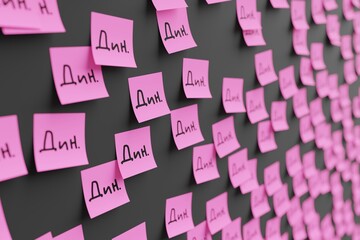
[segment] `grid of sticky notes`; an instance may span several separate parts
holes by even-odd
[[[327,69],[323,42],[315,41],[308,44],[308,37],[307,0],[268,0],[273,8],[289,12],[289,21],[292,25],[292,45],[295,55],[299,57],[298,65],[288,65],[276,70],[274,62],[279,56],[271,49],[264,47],[255,53],[251,60],[254,64],[254,79],[245,79],[241,76],[226,76],[222,77],[221,104],[227,116],[211,124],[212,139],[204,139],[200,100],[212,99],[211,81],[220,81],[209,74],[211,65],[210,60],[186,57],[182,59],[182,73],[180,77],[184,93],[194,103],[175,109],[170,109],[166,96],[162,71],[133,76],[128,79],[128,91],[136,121],[147,125],[114,134],[116,159],[80,171],[84,202],[90,218],[95,218],[130,202],[125,183],[127,179],[157,168],[156,158],[152,146],[152,133],[149,121],[168,115],[174,142],[178,151],[192,147],[192,159],[183,159],[191,162],[192,174],[196,184],[203,184],[224,177],[228,177],[232,187],[244,195],[249,194],[251,219],[245,223],[239,216],[232,218],[236,213],[230,212],[227,189],[195,208],[203,208],[206,216],[199,223],[193,223],[193,198],[197,196],[191,192],[168,196],[164,204],[164,221],[168,239],[185,233],[188,240],[210,239],[221,231],[221,238],[226,240],[289,239],[289,232],[281,232],[282,217],[286,217],[293,239],[339,239],[346,235],[360,240],[360,227],[353,218],[360,215],[360,125],[356,125],[354,119],[360,118],[360,91],[351,99],[349,92],[352,84],[357,81],[360,70],[360,12],[354,10],[360,8],[360,0],[342,0],[342,8],[344,19],[353,23],[353,35],[340,35],[341,23],[338,16],[332,12],[338,8],[337,0],[312,0],[310,8],[314,25],[324,25],[329,45],[339,48],[340,55],[343,60],[344,83],[339,86],[339,75],[332,69]],[[89,46],[54,46],[48,50],[55,90],[62,105],[109,98],[101,66],[137,68],[134,40],[134,20],[92,11],[89,17],[91,21]],[[61,170],[89,164],[86,148],[86,113],[33,113],[33,149],[36,172]],[[0,27],[4,35],[47,34],[62,33],[66,31],[61,18],[57,0],[2,0],[0,4]],[[185,0],[153,0],[160,38],[168,55],[198,47],[192,32],[188,14],[188,6]],[[293,146],[288,147],[282,159],[277,159],[265,167],[259,179],[258,159],[254,157],[249,158],[248,148],[239,142],[235,115],[246,114],[250,124],[257,124],[257,145],[261,155],[278,150],[276,135],[291,129],[287,119],[291,100],[294,115],[298,120],[299,142]],[[23,155],[18,115],[0,116],[0,182],[28,175],[25,156]],[[262,12],[257,11],[257,0],[236,0],[234,7],[245,45],[249,47],[266,46],[262,24]],[[36,239],[77,240],[86,239],[81,224],[56,236],[49,231]],[[146,221],[113,238],[115,240],[147,240]],[[316,210],[315,202],[318,196],[332,194],[332,211],[321,217]],[[12,239],[5,216],[6,208],[11,202],[3,203],[0,198],[0,240]],[[266,91],[274,82],[278,82],[280,99],[269,104],[266,97]],[[344,199],[342,181],[352,183],[352,199]],[[227,176],[221,176],[217,162],[218,158],[227,158]],[[273,217],[266,221],[265,236],[261,229],[260,222],[262,217],[273,211]],[[324,98],[329,98],[331,119],[327,119],[323,110]],[[285,169],[293,184],[289,185],[282,178],[281,164]],[[317,168],[318,152],[323,152],[324,169]],[[301,145],[314,141],[313,148],[301,154]],[[245,91],[246,81],[256,81],[261,85]],[[316,88],[316,96],[309,100],[307,88]],[[207,4],[225,3],[231,0],[206,0]],[[332,123],[341,124],[342,128],[332,129]],[[296,78],[300,78],[302,86],[298,86]]]

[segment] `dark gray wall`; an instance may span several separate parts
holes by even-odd
[[[205,202],[226,190],[229,194],[229,206],[232,219],[241,216],[244,224],[251,218],[250,195],[241,195],[238,189],[233,189],[228,178],[226,158],[217,160],[221,178],[201,185],[196,185],[192,175],[192,147],[178,151],[173,142],[170,125],[170,116],[161,117],[144,124],[137,124],[130,102],[127,78],[159,71],[163,71],[165,91],[170,110],[195,103],[199,104],[199,118],[205,140],[202,144],[212,142],[211,125],[226,116],[221,103],[222,77],[241,77],[245,79],[244,92],[259,86],[254,69],[254,53],[273,48],[275,70],[279,70],[291,64],[295,65],[298,86],[302,86],[298,74],[300,57],[296,56],[292,49],[290,11],[273,9],[267,0],[258,0],[258,10],[262,12],[263,33],[267,43],[264,47],[246,48],[236,17],[236,1],[212,5],[207,5],[204,0],[187,1],[189,20],[193,35],[199,47],[170,55],[165,51],[158,32],[155,10],[150,0],[97,1],[92,0],[58,1],[63,21],[67,30],[65,34],[18,36],[0,36],[0,115],[18,114],[24,154],[29,171],[28,176],[0,183],[0,193],[13,239],[33,239],[50,230],[56,235],[82,223],[86,239],[109,239],[146,220],[149,239],[167,239],[164,223],[164,208],[166,198],[193,191],[193,218],[196,225],[205,219]],[[59,102],[53,83],[48,48],[55,46],[85,46],[90,44],[90,11],[95,11],[134,20],[134,46],[138,69],[103,67],[103,73],[110,98],[63,106]],[[158,168],[126,180],[126,186],[131,202],[90,221],[83,199],[80,175],[80,170],[115,159],[114,134],[147,125],[151,126],[153,148]],[[86,166],[36,174],[32,146],[32,115],[39,112],[86,112],[86,131],[87,151],[90,164]],[[283,181],[292,184],[285,170],[285,151],[299,142],[298,121],[292,112],[292,101],[288,100],[287,113],[290,130],[276,134],[278,150],[265,154],[260,154],[256,140],[257,125],[251,125],[245,114],[235,114],[236,132],[241,145],[249,149],[249,158],[258,158],[258,182],[263,183],[263,168],[280,159]],[[186,100],[181,83],[182,61],[183,57],[210,59],[210,85],[213,99]],[[325,25],[315,25],[310,18],[310,1],[307,1],[307,15],[311,28],[308,34],[308,42],[321,41],[325,43],[325,59],[329,72],[339,74],[340,83],[343,82],[343,65],[339,48],[330,46],[326,37]],[[277,82],[264,87],[268,112],[272,101],[282,99]],[[331,195],[327,194],[318,198],[316,205],[321,217],[331,210]],[[350,34],[353,26],[341,16],[341,0],[339,4],[338,14],[342,22],[341,34]],[[262,230],[264,234],[266,220],[275,216],[272,211],[261,218]],[[315,148],[314,142],[300,145],[302,153]],[[322,152],[317,151],[317,167],[324,168]],[[309,87],[308,92],[309,101],[316,97],[315,87]],[[325,98],[323,106],[329,122],[329,100]],[[351,197],[350,184],[345,184],[345,198]],[[282,232],[290,230],[283,216],[282,223]],[[350,88],[351,96],[356,94],[358,85]],[[333,124],[333,130],[341,128],[340,124]],[[186,239],[185,234],[174,239]],[[213,239],[221,238],[218,233]]]

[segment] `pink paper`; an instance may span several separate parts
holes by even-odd
[[[339,86],[339,98],[341,107],[343,108],[347,107],[351,105],[351,103],[349,95],[349,85],[347,84],[343,84]]]
[[[56,90],[60,101],[62,105],[104,98],[109,96],[105,85],[101,67],[94,63],[90,47],[54,47],[50,49],[50,54],[53,77]]]
[[[273,196],[273,194],[279,190],[283,186],[280,174],[280,163],[281,162],[277,161],[276,162],[268,166],[264,169],[264,185],[268,196]]]
[[[288,186],[289,185],[285,184],[280,188],[280,190],[276,192],[273,196],[273,203],[275,212],[278,217],[282,217],[285,213],[286,214],[290,206],[290,203],[288,195]]]
[[[360,118],[360,98],[359,96],[355,96],[353,99],[352,106],[353,114],[355,118]]]
[[[324,7],[326,11],[331,11],[337,9],[338,7],[336,0],[323,0]]]
[[[360,32],[358,33],[354,33],[353,36],[353,47],[356,54],[359,54],[360,52]]]
[[[178,8],[180,9],[175,9],[163,11],[157,11],[156,13],[158,22],[158,26],[162,41],[168,53],[170,54],[192,48],[197,46],[194,40],[190,29],[187,12],[187,8]]]
[[[360,75],[360,54],[357,54],[355,58],[355,68],[357,75]],[[360,38],[360,33],[359,35],[359,40]],[[359,42],[359,46],[360,48],[360,44]]]
[[[263,36],[263,33],[261,28],[257,29],[255,29],[243,30],[243,37],[247,46],[249,47],[256,46],[265,46],[266,44],[265,40]],[[256,14],[257,17],[256,17],[260,24],[261,24],[261,14],[262,13],[258,12]]]
[[[316,219],[317,215],[315,208],[315,206],[314,199],[312,197],[308,197],[307,199],[302,202],[302,209],[304,213],[304,221],[307,225],[308,224],[315,219]]]
[[[304,88],[299,89],[297,93],[293,96],[293,109],[296,116],[299,119],[308,114],[309,114],[309,109],[307,101],[307,90],[304,86]]]
[[[332,75],[328,75],[328,80],[329,94],[328,94],[330,99],[334,99],[339,97],[338,84],[338,75],[336,74],[330,74]]]
[[[260,88],[254,89],[246,92],[246,106],[248,117],[251,123],[253,124],[266,119],[269,117],[268,111],[267,113],[264,97],[264,88]]]
[[[311,197],[315,199],[320,195],[321,187],[321,182],[320,175],[319,173],[309,178],[308,183],[309,190],[310,194]]]
[[[317,170],[315,160],[315,151],[311,150],[303,155],[303,159],[304,175],[307,179],[311,177],[317,173]]]
[[[327,96],[328,96],[329,92],[328,79],[328,74],[327,70],[323,70],[321,71],[316,73],[316,87],[317,93],[319,96],[319,97],[323,98]]]
[[[293,238],[295,240],[302,240],[307,238],[307,235],[305,227],[302,222],[301,224],[300,221],[297,225],[293,226],[292,230]]]
[[[311,60],[308,58],[302,57],[300,63],[300,76],[302,83],[306,86],[315,86],[315,83],[313,75],[313,70],[311,64]]]
[[[136,117],[139,123],[143,122],[159,117],[169,114],[170,112],[165,95],[163,83],[162,72],[158,72],[150,74],[134,77],[128,79],[129,83],[129,88],[132,106]]]
[[[315,127],[315,138],[316,146],[320,149],[322,149],[331,147],[332,143],[331,134],[331,124],[328,124],[324,122],[320,124]]]
[[[300,203],[300,198],[294,196],[290,202],[290,206],[287,213],[287,218],[290,225],[293,226],[300,222],[302,222],[303,218],[303,214]]]
[[[293,29],[292,40],[294,50],[297,55],[303,55],[308,56],[310,53],[307,44],[307,29],[298,29],[300,30]]]
[[[62,33],[66,31],[62,22],[58,7],[57,0],[38,0],[34,12],[41,25],[36,28],[1,28],[4,35],[28,34],[33,34],[56,33]]]
[[[305,115],[307,116],[302,117],[299,122],[299,126],[300,136],[303,143],[307,143],[314,140],[315,139],[315,135],[313,127],[312,127],[310,115]]]
[[[336,123],[342,120],[342,113],[340,103],[341,102],[337,99],[333,99],[335,100],[331,100],[330,105],[330,110],[332,121]]]
[[[326,68],[323,57],[323,43],[317,42],[313,42],[311,45],[311,55],[310,53],[311,62],[313,69],[318,70],[322,70]]]
[[[243,195],[244,194],[251,192],[259,187],[259,185],[257,177],[257,159],[250,159],[252,160],[248,160],[248,168],[250,172],[250,178],[246,181],[244,183],[240,184],[240,189]]]
[[[237,240],[242,240],[241,229],[241,218],[239,217],[234,220],[228,225],[224,228],[223,228],[221,236],[222,236],[222,239]]]
[[[258,139],[258,145],[261,152],[264,153],[277,149],[277,146],[275,138],[274,131],[269,120],[261,122],[258,125],[257,137]]]
[[[231,1],[229,0],[207,0],[205,1],[209,4],[212,4],[224,2]]]
[[[355,72],[355,67],[354,60],[346,60],[344,64],[344,75],[345,81],[349,84],[350,84],[354,83],[357,79],[357,74]]]
[[[339,20],[337,14],[328,14],[327,16],[326,31],[328,38],[329,39],[331,44],[339,47],[341,44],[340,29],[340,25]],[[327,1],[329,0],[325,0]]]
[[[289,234],[290,233],[286,232],[282,234],[281,239],[282,240],[289,240]]]
[[[115,134],[115,142],[117,161],[121,176],[125,179],[150,170],[157,167],[154,157],[152,149],[151,138],[150,126],[140,128],[120,133]]]
[[[113,66],[118,67],[125,67],[136,68],[137,66],[135,61],[133,43],[133,20],[107,15],[95,12],[91,12],[91,44],[94,60],[97,65]]]
[[[86,150],[85,135],[85,113],[54,113],[52,114],[34,114],[33,137],[33,142],[35,162],[37,172],[41,172],[66,168],[87,165],[88,161]]]
[[[248,151],[246,147],[245,149],[241,150],[236,153],[233,154],[228,157],[228,171],[230,180],[234,188],[238,187],[245,182],[250,179],[251,176],[250,171],[248,168]]]
[[[0,200],[0,239],[3,240],[12,240],[12,238],[7,224],[5,215],[2,204],[1,199]]]
[[[300,147],[299,145],[295,145],[286,151],[286,166],[289,176],[294,177],[298,172],[302,170],[302,164],[300,154]]]
[[[354,56],[352,50],[352,39],[351,35],[345,35],[341,37],[341,54],[344,60],[348,60],[353,58]]]
[[[182,79],[184,92],[187,98],[213,98],[210,91],[209,80],[209,61],[207,60],[184,58],[183,61]]]
[[[118,236],[112,239],[113,240],[128,240],[132,239],[143,240],[147,240],[146,225],[146,223],[144,222],[134,227]]]
[[[320,182],[321,180],[320,193],[322,194],[326,194],[330,192],[330,188],[329,175],[329,171],[325,169],[320,172]]]
[[[310,102],[310,111],[311,121],[314,126],[316,126],[324,121],[325,121],[325,117],[323,113],[322,106],[322,99],[320,98],[316,98]]]
[[[229,193],[225,192],[211,199],[206,202],[206,214],[207,224],[209,228],[211,234],[213,235],[220,231],[221,230],[226,226],[231,223],[231,220],[228,209],[228,194]]]
[[[190,230],[194,228],[192,213],[192,192],[185,194],[170,198],[169,197],[166,201],[165,224],[168,236],[170,238],[177,236]]]
[[[287,0],[270,0],[271,4],[273,8],[277,8],[284,9],[289,8],[289,4],[288,4]]]
[[[236,4],[237,18],[242,30],[247,30],[260,29],[262,28],[261,23],[257,17],[260,15],[257,15],[257,10],[256,1],[238,0],[236,0]]]
[[[53,240],[53,237],[51,232],[49,232],[35,239],[36,240]]]
[[[308,192],[308,186],[306,180],[302,171],[300,171],[294,176],[292,180],[293,180],[293,190],[296,196],[300,198],[303,195]]]
[[[215,148],[213,144],[209,144],[205,145],[199,146],[193,148],[193,173],[197,184],[203,183],[209,181],[216,179],[220,177],[218,170],[216,156],[216,152]]]
[[[157,11],[170,10],[170,9],[185,8],[187,7],[185,0],[177,0],[173,1],[161,0],[152,0],[153,3]]]
[[[294,66],[292,65],[290,66],[285,68],[279,71],[279,82],[280,90],[284,99],[288,99],[295,95],[296,94],[298,90],[295,79],[294,72]]]
[[[274,218],[267,220],[266,224],[266,228],[265,232],[266,240],[281,240],[281,218],[275,217]]]
[[[273,130],[277,132],[278,131],[284,131],[289,129],[289,127],[287,121],[286,113],[287,103],[286,101],[273,101],[271,105],[271,121]]]
[[[312,0],[311,3],[311,8],[312,18],[316,24],[325,24],[326,22],[326,17],[324,8],[323,3],[324,0]]]
[[[243,239],[246,240],[263,240],[263,238],[261,233],[260,222],[260,218],[253,218],[245,224],[243,226]]]
[[[348,20],[348,21],[353,19],[354,15],[354,11],[353,7],[352,0],[343,0],[342,3],[343,3],[342,6],[343,14],[346,20]]]
[[[22,28],[26,28],[37,29],[41,28],[42,24],[38,15],[37,1],[3,1],[1,5],[0,12],[0,27]]]
[[[222,158],[227,155],[234,151],[240,147],[240,143],[238,141],[235,130],[234,121],[234,117],[230,116],[213,124],[212,127],[212,131],[213,139],[216,151],[219,157]]]
[[[171,120],[172,132],[174,140],[178,150],[180,150],[195,144],[203,141],[204,139],[200,128],[198,114],[198,108],[197,103],[189,106],[176,109],[171,111]]]
[[[212,238],[206,221],[203,221],[192,229],[187,232],[187,240],[201,239],[206,240],[212,240]]]
[[[222,102],[226,113],[239,113],[246,112],[246,111],[244,104],[243,95],[243,90],[244,80],[240,78],[225,78],[223,79],[222,92]]]
[[[74,240],[72,239],[80,240],[84,240],[85,238],[84,239],[83,229],[82,225],[78,225],[78,226],[71,229],[53,238],[53,240]]]
[[[1,116],[0,119],[0,133],[1,131],[0,140],[0,182],[19,177],[29,174],[25,162],[23,154],[21,142],[17,115]]]
[[[268,198],[266,194],[264,185],[262,185],[258,187],[258,188],[251,192],[251,206],[252,214],[254,218],[259,218],[264,215],[270,211],[270,207],[268,202]]]
[[[273,62],[273,57],[272,50],[268,50],[255,54],[255,67],[257,78],[262,87],[269,84],[277,80],[278,80],[278,78],[275,72]]]
[[[295,29],[309,29],[309,26],[306,17],[306,2],[304,1],[296,1],[292,0],[291,3],[291,18],[292,24]]]

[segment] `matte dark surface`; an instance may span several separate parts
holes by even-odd
[[[226,117],[221,101],[222,77],[240,77],[245,79],[244,92],[259,86],[254,69],[254,53],[273,48],[276,72],[291,64],[295,64],[297,84],[301,87],[298,74],[300,58],[292,50],[292,29],[289,9],[283,10],[272,9],[268,0],[258,0],[258,10],[262,12],[263,31],[267,46],[246,48],[236,17],[235,1],[212,5],[207,5],[204,0],[187,1],[190,26],[198,47],[168,56],[159,36],[155,10],[150,0],[97,1],[93,0],[81,0],[71,1],[59,0],[60,11],[67,32],[62,34],[23,36],[0,36],[0,115],[18,114],[23,150],[29,172],[27,176],[0,183],[0,193],[10,230],[14,239],[33,239],[49,231],[56,235],[82,223],[86,239],[110,239],[146,220],[148,239],[167,239],[164,221],[165,202],[167,198],[193,191],[193,218],[196,225],[205,219],[205,202],[226,190],[229,195],[229,206],[232,219],[241,216],[243,224],[252,218],[250,208],[250,194],[242,195],[238,189],[233,189],[228,179],[227,158],[217,160],[221,179],[199,185],[195,183],[192,173],[192,147],[178,151],[173,141],[170,125],[170,115],[141,124],[137,123],[130,102],[127,79],[131,77],[161,71],[163,72],[165,91],[170,110],[196,103],[199,105],[199,118],[205,141],[199,145],[212,142],[211,125]],[[61,106],[54,87],[49,57],[49,46],[85,46],[90,44],[90,11],[95,11],[134,20],[134,46],[138,69],[103,67],[103,73],[110,98],[75,104]],[[153,148],[158,168],[126,180],[126,186],[131,202],[90,221],[83,199],[80,175],[81,170],[115,159],[114,134],[147,125],[151,126]],[[86,112],[86,133],[87,151],[90,164],[86,166],[36,174],[32,146],[32,115],[41,112]],[[246,114],[235,114],[236,131],[241,147],[249,149],[249,158],[258,158],[258,179],[262,184],[264,167],[280,159],[282,180],[289,184],[289,195],[293,196],[290,178],[285,171],[285,151],[299,142],[298,121],[292,111],[292,101],[288,99],[287,114],[290,131],[276,133],[278,150],[262,155],[257,146],[257,125],[251,125]],[[210,84],[213,99],[186,100],[181,83],[182,61],[183,57],[210,59]],[[308,43],[320,41],[325,43],[324,59],[330,73],[339,73],[339,83],[343,82],[343,62],[340,55],[340,49],[329,44],[326,36],[325,25],[316,25],[311,21],[310,1],[307,1],[307,15],[311,28],[308,33]],[[268,112],[272,101],[282,99],[277,81],[265,87],[266,103]],[[318,198],[316,202],[317,209],[322,217],[332,209],[331,195],[327,194]],[[344,20],[341,14],[341,1],[337,1],[340,8],[336,11],[342,21],[341,34],[352,34],[352,23]],[[266,220],[275,216],[273,210],[260,219],[264,236]],[[325,98],[323,106],[327,121],[331,121],[329,113],[329,100]],[[301,145],[301,154],[315,148],[314,142]],[[322,152],[317,151],[317,167],[324,169]],[[309,87],[308,101],[316,97],[315,87]],[[352,197],[350,184],[345,185],[345,199]],[[290,230],[284,216],[282,222],[282,232]],[[356,95],[358,85],[350,88],[351,96]],[[341,124],[333,124],[333,130],[341,128]],[[185,234],[173,239],[187,239]],[[220,239],[219,233],[213,239]]]

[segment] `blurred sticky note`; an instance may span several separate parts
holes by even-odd
[[[264,88],[260,87],[261,88],[254,89],[246,92],[246,104],[247,114],[250,121],[253,124],[266,119],[269,117],[268,111],[267,113],[264,97],[265,99],[264,92]]]
[[[227,114],[228,113],[241,113],[246,111],[244,104],[243,96],[243,92],[244,80],[240,78],[225,78],[223,79],[222,92],[222,100],[224,108]]]
[[[277,80],[278,80],[278,78],[275,72],[273,62],[273,57],[272,50],[268,50],[255,54],[255,67],[257,78],[262,87],[269,84]]]
[[[292,231],[293,239],[306,239],[307,237],[307,235],[305,227],[303,223],[304,222],[298,222],[297,224],[292,227]]]
[[[316,174],[317,173],[315,159],[315,152],[316,151],[312,150],[303,155],[303,159],[304,175],[307,179],[308,178]]]
[[[300,76],[302,83],[306,86],[315,86],[315,83],[313,75],[313,70],[311,64],[311,60],[308,58],[302,57],[300,61]]]
[[[23,28],[32,28],[36,29],[41,28],[42,24],[39,17],[38,12],[38,1],[2,1],[0,12],[0,27]]]
[[[322,122],[325,121],[325,118],[322,107],[322,99],[320,98],[316,98],[310,102],[310,111],[311,121],[314,127],[315,126],[316,126]]]
[[[240,143],[239,143],[236,135],[234,121],[234,117],[230,116],[213,124],[212,127],[212,132],[213,140],[217,154],[221,158],[229,154],[234,151],[240,147]]]
[[[197,103],[192,105],[176,109],[171,111],[171,122],[173,138],[178,150],[180,150],[200,142],[204,140],[200,127],[198,115],[198,107]]]
[[[125,179],[131,177],[144,172],[148,171],[157,167],[152,150],[150,125],[149,126],[136,129],[115,134],[115,143],[117,160],[121,175]]]
[[[318,70],[322,70],[326,68],[326,66],[324,62],[323,53],[323,47],[324,49],[323,43],[319,42],[313,42],[312,44],[311,42],[310,54],[311,64],[313,69]]]
[[[328,75],[328,81],[329,93],[328,95],[330,99],[335,99],[339,97],[338,84],[338,74],[332,74]]]
[[[291,11],[291,18],[292,24],[295,29],[309,29],[309,27],[306,16],[306,1],[294,1],[292,0],[290,9]]]
[[[296,117],[300,119],[302,117],[308,114],[309,114],[309,109],[307,101],[307,90],[304,86],[304,88],[299,89],[297,93],[293,96],[293,109],[296,116]]]
[[[315,136],[313,127],[311,122],[311,118],[310,115],[305,115],[307,116],[302,117],[299,122],[299,126],[300,136],[303,143],[307,143],[313,140],[314,140]]]
[[[236,0],[236,4],[237,18],[242,30],[249,30],[258,29],[262,28],[261,23],[257,18],[258,17],[257,12],[257,8],[256,1],[238,0]]]
[[[330,103],[330,109],[331,117],[333,122],[338,122],[342,120],[343,116],[341,109],[340,102],[338,99],[332,99]]]
[[[229,177],[233,187],[235,188],[240,186],[241,184],[250,179],[251,176],[248,167],[248,161],[247,163],[248,157],[248,151],[246,147],[245,149],[241,150],[236,153],[233,154],[228,157],[228,169]]]
[[[289,4],[288,4],[287,0],[270,0],[271,4],[273,8],[277,8],[284,9],[289,8]]]
[[[315,127],[315,138],[316,146],[320,149],[327,148],[332,146],[331,131],[331,124],[328,124],[324,122]]]
[[[328,14],[327,16],[326,31],[328,38],[333,46],[340,46],[341,44],[340,29],[341,25],[337,14]]]
[[[338,6],[336,0],[323,0],[324,7],[327,11],[331,11],[337,9]]]
[[[273,101],[271,105],[271,119],[272,127],[275,132],[288,130],[289,128],[287,120],[287,115],[286,117],[287,111],[287,102],[285,101]]]
[[[260,218],[253,218],[245,224],[243,226],[243,239],[246,240],[262,240],[263,238],[261,233],[260,222]]]
[[[146,225],[146,223],[144,222],[134,227],[118,236],[112,239],[113,240],[147,240]]]
[[[323,2],[325,1],[323,0],[312,0],[311,3],[311,8],[312,18],[316,24],[325,24],[327,19],[326,18]]]
[[[192,229],[187,232],[187,240],[201,239],[208,240],[212,240],[211,234],[207,225],[207,222],[205,221],[203,221]]]
[[[279,71],[279,82],[280,90],[284,99],[288,99],[295,95],[298,90],[295,79],[295,74],[294,67],[295,66],[291,65]]]
[[[185,0],[177,0],[173,1],[161,0],[152,0],[153,3],[157,11],[170,10],[170,9],[185,8],[187,7]]]
[[[264,215],[270,211],[270,207],[268,201],[268,197],[267,197],[264,185],[262,185],[258,187],[258,188],[251,192],[251,200],[250,198],[252,214],[254,218],[259,218]]]
[[[58,7],[57,0],[37,0],[37,7],[35,7],[36,11],[36,15],[37,15],[41,25],[36,28],[2,28],[3,35],[31,34],[39,34],[58,33],[62,33],[66,31],[63,24]]]
[[[41,236],[35,239],[36,240],[53,240],[53,237],[51,232],[47,232],[49,233],[44,234]]]
[[[229,0],[207,0],[205,1],[209,4],[212,4],[224,2],[231,1]]]
[[[266,240],[281,240],[281,218],[278,217],[274,217],[274,218],[267,220],[266,225],[265,232]]]
[[[227,239],[236,240],[242,240],[241,229],[241,219],[242,218],[238,217],[229,224],[224,228],[223,229],[221,235],[223,240]]]
[[[321,181],[319,171],[318,173],[308,179],[308,184],[310,195],[311,197],[315,199],[316,198],[320,195],[321,185]],[[310,217],[309,220],[310,222]]]
[[[231,219],[229,214],[228,205],[228,194],[229,193],[225,192],[211,199],[206,202],[206,214],[207,224],[209,228],[211,234],[213,235],[220,231],[221,230],[226,226],[231,223]]]
[[[285,213],[286,214],[290,206],[290,203],[288,195],[288,186],[289,185],[285,184],[273,195],[273,203],[275,212],[278,217],[282,217]]]
[[[240,185],[240,189],[243,195],[244,194],[251,192],[259,187],[259,185],[257,177],[257,159],[250,159],[252,160],[248,160],[248,168],[250,172],[250,178],[246,181]]]
[[[2,204],[1,199],[0,200],[0,239],[3,240],[12,240],[12,238],[7,224],[5,215]]]
[[[85,135],[85,113],[55,113],[51,114],[34,114],[33,141],[35,161],[37,172],[41,172],[66,168],[87,165],[88,161],[86,150]]]
[[[297,144],[286,151],[286,166],[289,176],[294,177],[298,172],[302,170],[302,164],[300,154],[300,146]]]
[[[85,201],[90,217],[90,218],[94,218],[102,214],[114,209],[127,203],[130,201],[126,190],[124,181],[119,171],[117,162],[118,161],[115,160],[93,167],[81,171],[82,187]]]
[[[256,46],[265,46],[266,44],[263,34],[262,30],[260,27],[259,29],[245,30],[243,30],[243,37],[247,46],[249,47]],[[258,18],[260,22],[261,20],[261,15],[262,14],[258,13]]]
[[[108,97],[109,96],[105,85],[101,67],[94,63],[90,47],[54,47],[50,49],[50,55],[53,77],[56,90],[60,101],[62,105],[80,102]]]
[[[293,186],[293,190],[296,196],[300,198],[303,195],[307,192],[308,192],[308,186],[306,180],[302,171],[300,171],[294,176],[292,180]]]
[[[19,128],[18,119],[16,115],[9,115],[7,116],[1,116],[0,119],[0,133],[1,131],[0,140],[0,182],[22,176],[29,174],[28,173],[23,154],[20,136]]]
[[[349,21],[353,19],[355,11],[354,13],[354,7],[352,2],[354,1],[350,0],[343,0],[342,3],[343,3],[342,5],[342,9],[344,17],[347,21]]]
[[[193,165],[192,163],[193,168],[193,172],[196,183],[198,184],[213,180],[219,178],[220,176],[218,171],[216,155],[216,151],[214,145],[215,144],[205,144],[207,145],[198,146],[193,148]]]
[[[328,74],[327,70],[323,70],[316,73],[316,87],[317,93],[319,96],[319,97],[323,98],[327,96],[328,96],[329,91],[328,82]]]
[[[207,60],[184,58],[183,60],[182,79],[183,87],[185,94],[187,98],[213,98],[210,91],[209,80],[209,61]]]
[[[264,153],[277,149],[277,145],[276,143],[274,131],[270,120],[268,120],[258,123],[257,137],[258,141],[258,145],[261,152]]]
[[[344,60],[348,60],[353,58],[354,57],[352,49],[352,36],[350,35],[344,35],[342,36],[341,37],[341,46],[340,51],[341,49],[341,54]]]
[[[295,196],[291,199],[290,204],[290,206],[287,213],[287,218],[290,225],[293,226],[297,224],[298,222],[302,222],[303,214],[300,203],[300,198],[299,198]]]
[[[307,44],[307,29],[302,29],[296,30],[298,29],[293,29],[292,39],[293,45],[294,50],[297,55],[306,55],[306,56],[310,54]]]
[[[78,225],[78,226],[71,229],[53,238],[53,240],[74,240],[72,239],[81,240],[85,240],[84,236],[83,229],[82,225]]]
[[[316,213],[314,199],[310,196],[302,202],[302,209],[304,213],[304,222],[308,224],[309,223],[314,220],[315,217],[316,219]]]
[[[136,68],[137,66],[135,61],[133,45],[133,21],[128,19],[107,15],[95,12],[91,12],[91,45],[93,57],[96,65],[112,66],[119,67],[127,67]]]
[[[348,60],[344,62],[344,77],[347,84],[351,84],[355,82],[356,81],[358,77],[355,71],[355,67],[354,60]]]
[[[156,12],[159,30],[163,44],[169,54],[181,51],[192,48],[197,46],[197,45],[193,38],[190,28],[188,19],[187,8],[180,8],[176,9],[161,11]]]
[[[170,112],[165,95],[164,89],[163,82],[162,72],[159,72],[150,74],[134,77],[128,79],[131,101],[134,112],[137,119],[140,123],[159,117],[169,114]]]
[[[283,185],[281,180],[280,171],[280,163],[281,162],[277,161],[276,162],[268,166],[264,169],[264,185],[268,196],[273,196],[275,192],[277,192],[282,186]]]
[[[166,199],[165,222],[166,230],[169,238],[179,235],[188,231],[194,228],[194,225],[192,215],[192,192]]]

